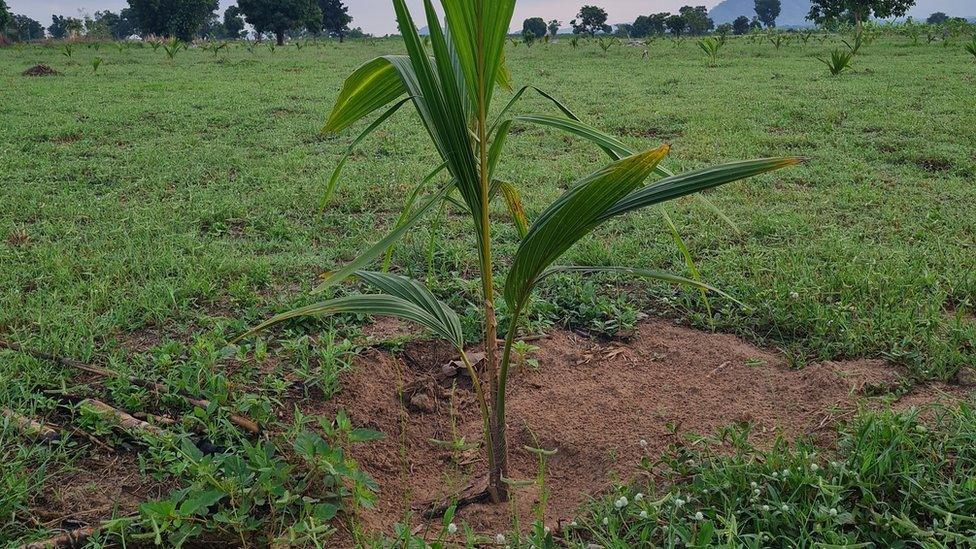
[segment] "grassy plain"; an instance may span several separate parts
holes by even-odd
[[[247,367],[227,373],[217,366],[224,340],[254,321],[301,303],[319,274],[348,260],[393,225],[407,195],[436,161],[416,118],[405,110],[369,139],[350,162],[334,202],[321,214],[317,206],[329,175],[352,136],[326,137],[319,133],[344,77],[365,60],[403,48],[394,40],[247,50],[239,44],[216,54],[191,48],[170,59],[149,47],[77,46],[68,58],[59,47],[0,48],[0,338],[159,380],[263,421],[274,421],[283,390],[267,372]],[[708,193],[737,229],[692,199],[668,207],[704,278],[749,305],[745,309],[717,299],[711,321],[695,292],[604,277],[556,279],[545,288],[531,316],[534,330],[561,323],[609,335],[632,326],[640,311],[681,318],[696,326],[734,332],[764,346],[781,348],[798,367],[812,360],[872,357],[903,365],[916,380],[952,379],[963,366],[976,364],[976,152],[976,111],[972,107],[976,67],[959,44],[946,47],[887,37],[863,48],[849,73],[832,78],[818,58],[841,43],[834,37],[781,47],[733,39],[711,67],[693,41],[658,40],[647,47],[619,45],[605,53],[592,43],[573,50],[567,41],[509,48],[508,60],[516,85],[533,85],[553,94],[584,119],[640,148],[672,143],[668,165],[676,171],[732,159],[803,154],[806,165]],[[501,172],[522,190],[529,220],[583,173],[605,162],[599,151],[585,143],[534,127],[515,129]],[[394,268],[424,280],[476,325],[473,243],[463,240],[465,219],[447,211],[396,248]],[[84,453],[70,443],[46,450],[23,445],[12,429],[0,433],[0,512],[0,540],[44,531],[43,521],[23,519],[23,508]],[[659,212],[649,211],[615,222],[571,250],[568,260],[580,264],[623,264],[688,273]],[[328,393],[356,346],[350,342],[363,318],[297,323],[278,337],[287,357],[277,368],[303,371]],[[12,353],[0,354],[0,406],[45,417],[59,406],[44,390],[75,387],[74,372]],[[110,399],[138,410],[152,399],[124,382],[107,387]],[[219,442],[232,445],[218,410],[201,411],[199,422]],[[53,66],[62,76],[37,78],[19,74],[38,62]],[[505,261],[515,247],[517,232],[507,225],[499,237]],[[521,112],[549,111],[551,104],[530,96]],[[325,334],[332,345],[312,345],[308,335]],[[105,59],[93,74],[91,58]]]

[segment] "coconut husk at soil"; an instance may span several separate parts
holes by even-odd
[[[50,67],[43,64],[38,64],[26,70],[22,74],[22,76],[34,77],[53,76],[59,76],[61,73]]]
[[[642,322],[635,336],[626,343],[597,341],[561,330],[538,342],[538,369],[527,368],[511,373],[507,401],[511,479],[531,479],[536,475],[539,457],[525,446],[558,451],[549,459],[546,486],[550,493],[545,522],[552,527],[574,518],[582,505],[618,484],[635,480],[648,473],[639,466],[642,457],[656,461],[672,444],[681,444],[688,433],[708,434],[734,423],[751,423],[752,442],[763,447],[780,435],[793,439],[805,437],[830,445],[837,422],[850,417],[874,395],[889,393],[901,384],[902,373],[880,360],[818,363],[792,370],[780,354],[758,348],[734,336],[690,330],[661,319]],[[367,532],[389,532],[410,513],[414,525],[421,525],[420,512],[429,502],[463,491],[487,467],[479,450],[453,452],[440,443],[462,437],[469,443],[481,440],[481,418],[466,376],[443,378],[442,365],[452,359],[450,350],[435,343],[411,343],[397,356],[373,350],[361,357],[333,401],[307,403],[304,412],[328,415],[343,407],[357,425],[384,431],[387,439],[354,447],[351,454],[381,486],[377,508],[361,511],[356,518]],[[522,525],[531,524],[539,490],[533,487],[514,489],[514,504],[473,504],[458,512],[458,518],[484,534],[510,530],[514,512]],[[901,399],[914,405],[961,397],[965,390],[956,385],[918,386]]]

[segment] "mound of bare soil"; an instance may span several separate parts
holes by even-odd
[[[22,74],[22,76],[34,77],[39,76],[59,76],[61,73],[52,68],[48,66],[43,64],[39,64],[32,67],[26,70]]]
[[[752,423],[754,443],[767,445],[779,434],[791,438],[811,436],[829,444],[835,421],[852,414],[868,396],[884,393],[899,384],[901,374],[881,361],[827,362],[796,370],[787,368],[782,356],[753,346],[733,336],[695,331],[659,319],[643,323],[630,343],[598,342],[561,330],[538,342],[540,369],[526,369],[512,374],[507,399],[511,479],[533,479],[539,459],[526,446],[558,450],[548,463],[547,487],[551,493],[546,518],[549,525],[572,519],[582,504],[617,484],[644,474],[638,463],[644,455],[654,460],[690,432],[706,434],[738,421]],[[470,444],[481,439],[481,421],[469,382],[463,375],[445,376],[442,366],[452,359],[450,352],[435,345],[411,344],[397,357],[374,350],[361,358],[334,402],[312,404],[306,412],[329,414],[339,407],[346,409],[357,424],[385,432],[387,439],[356,448],[354,457],[382,486],[377,509],[363,511],[358,518],[367,530],[388,532],[412,510],[415,523],[425,503],[459,492],[486,468],[478,450],[454,452],[435,442],[463,439]],[[476,504],[463,509],[458,516],[481,533],[505,532],[511,525],[513,505]],[[916,389],[903,399],[914,406],[961,395],[962,388],[933,385]],[[522,524],[530,524],[538,493],[534,487],[515,490],[515,505]]]

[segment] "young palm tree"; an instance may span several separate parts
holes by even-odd
[[[471,377],[484,420],[484,439],[489,469],[486,491],[494,502],[506,501],[507,448],[505,422],[506,385],[520,318],[536,285],[555,273],[609,271],[693,286],[701,290],[718,291],[702,283],[659,271],[608,267],[556,266],[555,261],[576,242],[608,220],[636,210],[800,162],[797,158],[762,159],[721,165],[675,176],[659,165],[669,151],[668,145],[635,153],[618,140],[584,124],[566,107],[537,88],[532,88],[554,104],[560,115],[535,114],[515,116],[509,113],[530,87],[519,89],[494,118],[488,117],[497,87],[511,89],[503,51],[516,0],[441,0],[443,27],[431,0],[424,3],[432,53],[428,53],[403,0],[392,0],[408,55],[379,57],[363,65],[347,79],[324,130],[338,133],[380,109],[386,109],[356,138],[330,180],[324,200],[332,195],[341,169],[353,148],[406,103],[413,104],[442,161],[415,191],[414,196],[438,174],[446,171],[451,180],[408,212],[388,235],[346,266],[330,274],[316,290],[318,294],[355,275],[378,293],[347,295],[281,314],[254,328],[241,338],[297,316],[350,312],[393,316],[416,322],[454,345]],[[492,201],[503,197],[517,222],[525,220],[516,188],[498,178],[497,167],[511,127],[517,123],[542,125],[562,130],[595,143],[609,156],[612,162],[576,184],[548,207],[525,231],[501,292],[508,308],[508,331],[500,350],[497,337],[495,268],[489,212]],[[466,355],[459,317],[419,282],[390,273],[363,271],[428,212],[455,191],[461,199],[449,198],[470,213],[481,275],[481,304],[483,320],[484,372],[477,371]],[[644,184],[653,173],[660,179]]]

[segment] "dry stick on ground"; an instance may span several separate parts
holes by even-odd
[[[60,439],[60,434],[48,424],[36,421],[4,407],[0,412],[0,416],[7,418],[19,432],[30,437],[34,437],[47,442],[52,442]]]
[[[48,539],[22,545],[19,549],[40,549],[63,548],[73,548],[83,546],[88,539],[95,534],[97,528],[93,526],[89,526],[78,529],[67,531]]]
[[[85,399],[80,405],[95,411],[100,415],[109,416],[125,429],[145,431],[157,435],[162,435],[165,431],[161,428],[138,419],[123,411],[115,408],[101,401],[94,399]]]
[[[115,372],[65,357],[57,356],[32,349],[24,348],[17,344],[0,340],[0,349],[6,349],[26,354],[35,358],[57,363],[68,367],[77,369],[103,377],[121,377]],[[212,404],[208,401],[194,397],[182,391],[173,392],[168,388],[161,384],[134,377],[127,377],[128,381],[133,384],[162,394],[179,396],[185,400],[191,405],[206,409]],[[229,419],[231,423],[253,434],[260,434],[260,427],[252,420],[236,415],[230,414]]]

